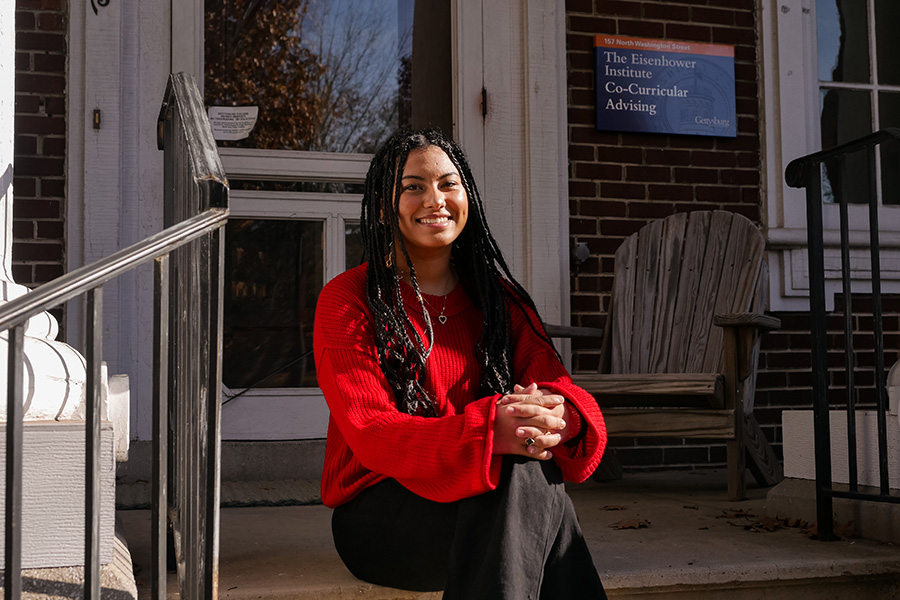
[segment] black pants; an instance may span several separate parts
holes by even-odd
[[[504,458],[500,484],[495,491],[452,503],[437,503],[417,496],[393,480],[386,480],[366,490],[350,502],[334,510],[332,524],[335,545],[345,565],[357,578],[384,586],[420,591],[444,590],[444,600],[550,600],[607,599],[556,465],[552,462],[509,456]]]

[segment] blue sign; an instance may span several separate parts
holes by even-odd
[[[620,131],[732,137],[737,135],[735,99],[734,46],[662,40],[596,34],[594,39],[595,63],[596,129],[603,131]]]

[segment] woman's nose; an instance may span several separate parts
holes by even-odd
[[[424,205],[427,207],[443,208],[446,204],[446,199],[441,191],[433,188],[429,188],[429,191],[426,195]]]

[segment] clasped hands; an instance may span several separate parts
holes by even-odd
[[[517,454],[543,460],[552,458],[552,448],[571,436],[567,435],[565,417],[568,411],[564,398],[545,389],[538,389],[537,385],[533,383],[526,387],[516,384],[512,393],[502,397],[498,402],[494,424],[493,454]],[[531,439],[533,443],[526,442]]]

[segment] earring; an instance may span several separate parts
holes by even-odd
[[[385,259],[385,266],[389,268],[393,267],[393,252],[394,254],[393,242],[391,242],[389,246],[387,255]]]

